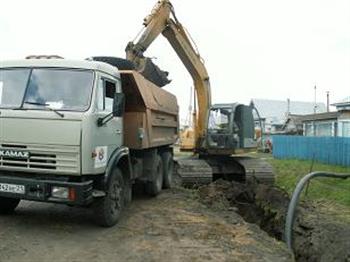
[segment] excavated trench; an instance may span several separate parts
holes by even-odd
[[[284,241],[284,231],[285,219],[290,198],[287,193],[278,188],[250,182],[246,184],[221,180],[217,180],[212,184],[199,188],[199,194],[202,202],[208,206],[213,208],[234,210],[242,216],[246,222],[256,224],[270,235],[280,241]],[[294,253],[296,261],[350,261],[350,222],[319,211],[317,207],[310,204],[303,203],[298,209],[293,230],[293,240]]]

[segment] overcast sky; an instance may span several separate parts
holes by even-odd
[[[204,58],[211,80],[213,102],[249,102],[251,98],[263,98],[285,100],[289,98],[295,101],[314,101],[314,86],[317,85],[317,101],[326,103],[326,91],[330,91],[332,103],[350,95],[350,0],[220,0],[214,1],[192,0],[172,0],[178,18],[191,34]],[[0,59],[19,59],[31,54],[58,54],[66,58],[81,59],[96,55],[125,56],[124,50],[128,41],[132,40],[141,29],[143,19],[151,10],[157,0],[100,0],[96,1],[70,0],[0,0]],[[158,58],[154,61],[163,69],[169,71],[172,82],[166,89],[177,95],[181,109],[181,116],[185,117],[189,102],[190,89],[192,82],[190,77],[170,46],[161,35],[149,49],[146,55]]]

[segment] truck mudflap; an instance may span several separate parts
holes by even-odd
[[[93,181],[77,182],[71,182],[41,179],[34,179],[19,177],[0,176],[0,197],[14,198],[33,201],[57,203],[67,204],[75,206],[85,206],[89,204],[93,201]],[[60,196],[54,194],[54,190],[62,192]]]

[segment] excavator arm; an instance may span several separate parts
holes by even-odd
[[[211,108],[211,91],[208,73],[204,64],[199,54],[186,31],[176,17],[173,7],[169,0],[160,0],[154,8],[151,13],[144,21],[145,27],[137,41],[129,43],[126,49],[127,59],[135,64],[138,71],[142,73],[152,71],[154,67],[150,70],[146,70],[150,62],[150,58],[145,57],[144,53],[156,38],[161,34],[167,39],[193,79],[194,86],[198,103],[198,112],[195,118],[194,129],[195,144],[193,149],[198,155],[187,158],[177,160],[177,172],[182,179],[183,184],[194,185],[210,183],[212,180],[220,178],[242,181],[251,179],[264,183],[272,183],[274,179],[271,166],[262,160],[245,157],[237,157],[230,155],[237,150],[238,144],[232,130],[226,134],[217,133],[209,134],[208,130],[209,112]],[[247,117],[249,115],[247,107],[241,106],[238,111],[238,104],[229,105],[236,116],[234,120],[239,122],[240,126],[240,142],[246,143],[251,137],[244,132],[246,123],[249,128],[254,125],[253,117],[250,121]],[[217,108],[227,108],[227,105],[223,104]],[[233,142],[226,145],[226,140]],[[223,147],[220,142],[225,142]],[[235,135],[238,135],[237,130]]]
[[[153,42],[163,31],[167,25],[168,21],[170,18],[171,11],[173,8],[171,4],[168,0],[162,0],[157,3],[153,9],[150,15],[147,16],[144,20],[144,29],[142,30],[142,34],[139,38],[136,43],[132,42],[129,42],[126,48],[126,58],[131,61],[139,65],[140,60],[144,58],[143,54]]]
[[[198,102],[198,112],[196,118],[194,130],[195,130],[195,141],[196,141],[194,150],[198,152],[204,150],[206,146],[205,141],[208,123],[208,116],[211,105],[211,93],[209,77],[205,66],[199,54],[194,47],[187,34],[184,28],[176,17],[173,7],[169,0],[161,0],[156,5],[149,16],[145,18],[144,23],[145,28],[136,43],[131,42],[127,45],[126,52],[127,59],[137,65],[137,69],[142,71],[146,64],[148,59],[143,54],[156,38],[161,34],[167,39],[190,74],[193,80]]]

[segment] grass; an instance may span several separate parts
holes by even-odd
[[[310,173],[311,167],[313,165],[312,171],[321,171],[341,173],[350,173],[350,167],[345,167],[322,164],[316,162],[312,164],[312,161],[294,160],[281,160],[270,158],[267,160],[273,165],[276,176],[276,184],[291,194],[293,191],[298,181],[307,174]],[[346,180],[329,178],[316,178],[311,181],[308,190],[307,195],[303,194],[303,199],[320,200],[330,202],[350,207],[350,178]]]

